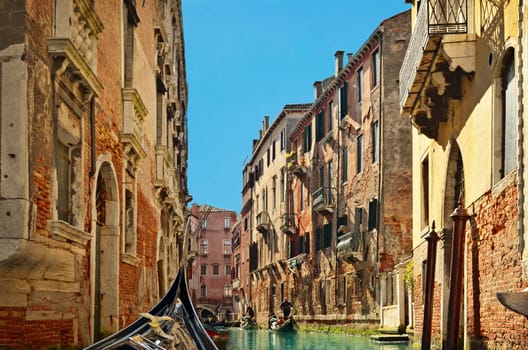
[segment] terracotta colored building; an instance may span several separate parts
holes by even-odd
[[[191,208],[192,215],[198,218],[198,225],[195,233],[197,254],[193,264],[193,279],[190,283],[196,301],[195,305],[198,311],[206,309],[217,315],[220,320],[231,320],[233,316],[232,258],[232,229],[237,221],[237,216],[235,212],[204,205],[193,204]]]
[[[314,84],[316,101],[291,133],[292,151],[289,161],[289,187],[293,193],[290,205],[296,216],[293,238],[294,251],[288,262],[288,295],[296,306],[299,321],[325,323],[339,321],[354,326],[386,327],[393,328],[408,324],[413,317],[409,313],[409,294],[403,281],[403,268],[412,256],[411,222],[411,126],[401,121],[398,106],[397,82],[401,64],[410,35],[410,11],[405,11],[383,21],[356,53],[348,55],[348,62],[344,64],[344,52],[338,51],[335,55],[335,75]],[[315,288],[302,288],[309,283]]]
[[[280,314],[280,303],[285,296],[294,303],[294,316],[301,322],[321,324],[343,322],[352,327],[396,327],[411,323],[410,294],[403,281],[403,272],[412,255],[411,158],[411,126],[401,119],[398,106],[398,83],[399,73],[411,31],[409,10],[382,21],[356,54],[348,54],[348,62],[344,64],[344,52],[338,51],[335,57],[335,75],[315,83],[315,101],[310,104],[287,106],[272,125],[265,118],[259,139],[254,142],[251,159],[244,168],[243,206],[242,219],[250,228],[250,290],[248,303],[255,308],[258,323],[265,324],[270,314]],[[295,108],[289,122],[281,126],[283,114]],[[274,142],[281,139],[281,152],[275,155]]]
[[[186,121],[187,91],[180,0],[149,1],[138,7],[133,0],[118,1],[71,0],[67,1],[4,1],[0,7],[0,147],[1,151],[0,208],[0,284],[4,286],[0,303],[0,348],[81,347],[130,323],[156,303],[174,278],[180,259],[188,196],[187,181],[187,125]]]

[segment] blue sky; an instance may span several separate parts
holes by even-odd
[[[189,100],[187,112],[189,135],[188,186],[193,199],[191,203],[204,204],[239,212],[242,205],[242,171],[245,160],[251,156],[252,140],[257,138],[264,116],[270,115],[270,125],[285,104],[310,103],[314,100],[313,83],[334,74],[334,53],[339,50],[354,54],[383,20],[411,8],[402,0],[182,0],[187,82],[189,91]]]

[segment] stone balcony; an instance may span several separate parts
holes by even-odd
[[[265,234],[270,230],[271,226],[271,221],[269,216],[267,212],[265,211],[261,211],[263,212],[258,213],[256,217],[256,228],[260,233]]]
[[[312,193],[313,202],[312,203],[313,210],[323,215],[330,215],[334,212],[336,205],[336,189],[332,187],[321,187]]]
[[[417,15],[414,28],[400,72],[400,107],[403,115],[410,116],[413,124],[421,133],[430,138],[436,138],[439,124],[447,120],[448,99],[461,99],[461,79],[464,74],[471,74],[475,71],[476,51],[476,37],[474,31],[474,7],[467,4],[474,3],[467,0],[429,0],[422,1]]]
[[[337,253],[338,257],[350,263],[359,262],[364,260],[365,252],[365,246],[364,233],[360,232],[352,232],[352,231],[344,234],[338,238],[337,249]]]
[[[295,213],[286,213],[281,216],[281,232],[286,233],[284,234],[290,235],[294,234],[296,232]]]

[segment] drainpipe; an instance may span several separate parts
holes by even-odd
[[[379,31],[379,46],[380,68],[380,89],[378,118],[379,132],[378,138],[379,142],[378,157],[378,193],[376,226],[376,237],[375,268],[375,272],[378,279],[377,287],[380,307],[380,314],[382,314],[383,298],[381,294],[381,280],[379,275],[380,271],[379,246],[381,215],[383,203],[382,196],[381,196],[383,188],[382,183],[382,175],[383,163],[382,159],[384,142],[383,133],[384,128],[382,120],[384,115],[383,110],[384,75],[383,62],[383,27],[381,27]]]
[[[470,218],[464,206],[464,200],[460,198],[458,208],[450,215],[454,222],[454,229],[453,236],[450,278],[451,279],[449,295],[446,345],[446,349],[454,350],[458,350],[458,339],[460,320],[460,313],[462,293],[463,283],[464,256],[465,240],[465,231],[466,221]]]
[[[525,189],[525,176],[519,176],[519,192],[518,200],[519,222],[518,228],[519,242],[519,250],[521,257],[525,258],[526,238],[523,231],[525,231],[522,223],[524,222],[525,212],[524,202],[526,197],[524,193]],[[517,52],[518,62],[524,62],[524,53],[525,49],[523,33],[523,27],[524,5],[523,0],[519,0],[518,10],[519,22],[518,20],[519,38],[518,36],[519,49]],[[525,174],[524,170],[525,166],[524,161],[524,156],[525,152],[524,147],[524,131],[519,134],[519,139],[517,142],[519,151],[518,160],[520,174]],[[524,75],[523,74],[519,74],[517,91],[519,95],[518,100],[523,102],[524,98],[523,79]],[[523,120],[523,111],[521,108],[518,114],[518,120]]]
[[[89,177],[94,177],[96,170],[96,137],[95,122],[96,118],[95,111],[95,97],[93,94],[90,99],[90,139],[91,143],[90,154],[90,168]]]

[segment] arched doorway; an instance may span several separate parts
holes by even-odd
[[[447,165],[446,180],[444,191],[443,216],[441,255],[442,259],[442,292],[441,296],[442,300],[442,322],[441,326],[443,338],[445,339],[447,332],[448,306],[449,300],[451,262],[452,248],[453,221],[451,215],[457,206],[460,199],[464,200],[464,170],[461,152],[456,140],[452,139],[450,145],[450,151]]]
[[[118,327],[119,273],[119,211],[116,179],[114,170],[109,162],[103,162],[100,167],[96,178],[95,201],[95,212],[93,226],[95,230],[95,241],[92,246],[93,250],[92,262],[93,266],[93,314],[93,334],[95,342],[108,334],[117,331]]]

